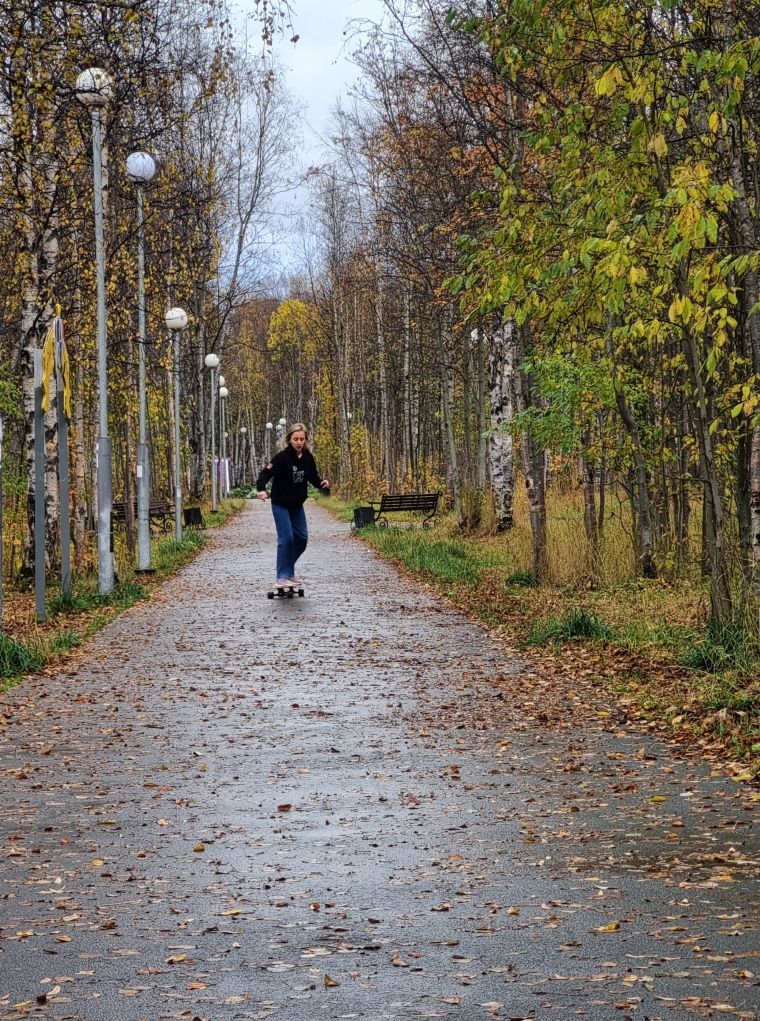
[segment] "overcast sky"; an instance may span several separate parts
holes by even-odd
[[[349,57],[357,42],[352,39],[352,22],[366,20],[381,20],[382,0],[292,0],[294,33],[299,36],[296,45],[288,41],[289,34],[276,40],[274,50],[277,63],[285,74],[287,88],[302,111],[300,131],[302,141],[299,163],[301,172],[313,165],[318,166],[328,158],[322,139],[329,137],[331,113],[339,99],[345,99],[358,73]],[[282,203],[281,214],[285,223],[306,210],[308,193],[302,188],[287,197]],[[293,235],[291,243],[279,247],[279,258],[293,268],[298,261],[299,240]],[[254,0],[237,0],[236,6],[241,13],[254,11]]]
[[[294,12],[294,28],[299,37],[295,46],[284,39],[276,41],[275,50],[278,60],[285,70],[289,90],[304,107],[303,133],[306,150],[319,152],[318,136],[327,134],[331,111],[340,97],[344,97],[356,77],[356,69],[350,59],[351,50],[355,48],[357,42],[351,38],[351,23],[357,20],[378,18],[381,8],[381,0],[293,0]]]

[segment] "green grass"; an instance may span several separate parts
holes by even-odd
[[[700,632],[693,627],[682,625],[671,625],[664,621],[656,622],[638,619],[626,623],[617,629],[616,642],[635,653],[656,647],[666,649],[679,659],[684,652],[700,640]]]
[[[369,540],[378,550],[402,563],[413,572],[431,576],[444,582],[470,584],[478,580],[481,566],[469,553],[464,543],[435,539],[415,531],[387,528],[374,528],[368,535]]]
[[[67,595],[61,594],[52,598],[48,601],[46,609],[49,616],[56,616],[68,613],[86,613],[101,607],[115,606],[121,609],[126,609],[146,597],[146,591],[142,585],[129,581],[115,585],[111,593],[103,594],[92,588],[82,589]]]
[[[584,609],[571,609],[560,616],[553,616],[536,624],[525,642],[525,646],[538,646],[551,642],[558,643],[580,639],[610,643],[615,637],[615,631],[597,615]]]
[[[168,573],[190,560],[195,553],[205,545],[205,538],[202,532],[187,530],[180,541],[170,538],[159,541],[154,547],[152,563],[157,572],[164,574]],[[219,523],[225,521],[228,515],[217,513],[210,517],[219,519]]]
[[[245,505],[245,499],[241,498],[237,498],[233,497],[220,501],[216,511],[210,511],[204,512],[207,528],[213,528],[223,526],[231,516],[241,510]],[[202,533],[196,531],[186,530],[184,533],[182,542],[191,536],[199,537],[203,539]],[[158,545],[163,545],[168,540],[162,540]],[[199,545],[203,544],[202,540]]]
[[[705,635],[682,654],[681,663],[688,668],[713,673],[717,673],[729,670],[749,671],[753,666],[760,669],[760,657],[746,630],[739,625],[716,628],[713,624],[708,624]]]
[[[46,647],[48,653],[52,655],[68,652],[72,649],[80,646],[87,636],[76,630],[64,630],[57,633],[49,642]]]
[[[0,633],[0,678],[6,679],[15,678],[24,674],[36,671],[41,666],[41,660],[39,652],[22,643]]]
[[[534,588],[538,586],[538,581],[536,577],[532,572],[521,570],[516,570],[509,574],[504,581],[504,586],[517,586]]]

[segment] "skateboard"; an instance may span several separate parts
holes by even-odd
[[[292,598],[297,594],[300,598],[304,596],[304,589],[302,585],[292,585],[294,586],[273,587],[267,591],[267,599],[273,599],[276,597],[285,598],[283,597]]]

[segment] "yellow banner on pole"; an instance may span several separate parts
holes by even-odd
[[[41,407],[43,412],[48,412],[50,409],[51,395],[51,387],[50,382],[54,366],[54,341],[55,337],[53,325],[51,323],[46,335],[42,350],[42,378],[41,382],[42,392],[42,398]]]
[[[68,353],[65,342],[63,324],[60,314],[60,306],[56,305],[56,316],[48,329],[42,351],[42,412],[49,412],[51,404],[51,378],[57,364],[62,382],[63,398],[63,407],[67,420],[71,421],[71,401],[70,366]]]

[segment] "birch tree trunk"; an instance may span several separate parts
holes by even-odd
[[[31,153],[24,163],[20,185],[24,210],[23,216],[26,254],[26,272],[20,315],[22,396],[25,422],[25,448],[28,480],[27,499],[28,534],[23,560],[25,569],[30,571],[34,562],[34,536],[39,523],[35,519],[35,504],[34,351],[41,346],[54,315],[48,289],[56,269],[58,252],[57,219],[54,209],[55,193],[55,169],[49,162],[44,169],[41,196],[36,189]],[[57,561],[59,523],[57,397],[54,372],[48,382],[51,393],[50,409],[43,416],[44,430],[45,553],[46,569]],[[34,223],[39,215],[36,203],[43,205],[42,235],[35,233]]]
[[[75,558],[77,569],[82,570],[86,562],[86,544],[85,535],[87,516],[87,497],[86,474],[84,406],[83,402],[84,374],[82,358],[75,358],[77,387],[74,411],[74,465],[74,506],[73,525]]]
[[[439,318],[436,330],[440,381],[441,387],[441,403],[443,422],[443,429],[453,504],[459,527],[463,525],[463,513],[461,487],[453,421],[452,394],[453,383],[451,366],[447,354],[447,348],[445,343],[443,326]]]
[[[393,448],[390,425],[389,404],[390,397],[388,390],[386,340],[383,313],[384,291],[382,278],[378,272],[376,288],[376,298],[375,311],[379,374],[380,426],[382,449],[382,474],[387,484],[393,487],[395,474],[392,454]]]
[[[404,289],[403,357],[403,413],[402,420],[403,424],[402,433],[403,468],[404,478],[413,482],[415,476],[413,430],[411,364],[411,296],[408,287]]]
[[[486,356],[484,338],[484,331],[479,329],[477,338],[476,351],[477,386],[477,409],[476,418],[478,438],[477,449],[477,461],[476,484],[482,501],[485,495],[488,471],[488,419],[489,413],[486,393],[488,386],[486,379]]]
[[[548,576],[548,552],[546,506],[546,458],[545,451],[529,433],[523,430],[520,442],[522,467],[528,500],[532,542],[532,558],[531,572],[538,581],[545,581]],[[534,404],[531,381],[520,368],[516,373],[517,385],[517,410],[524,411]],[[519,361],[531,346],[530,325],[526,322],[522,328],[515,328],[515,335],[519,342],[516,354]]]
[[[488,435],[488,465],[497,521],[497,531],[502,532],[513,528],[514,520],[513,516],[515,485],[514,439],[511,429],[515,408],[515,376],[516,326],[513,320],[498,326],[491,335],[488,356],[490,411],[490,429]]]

